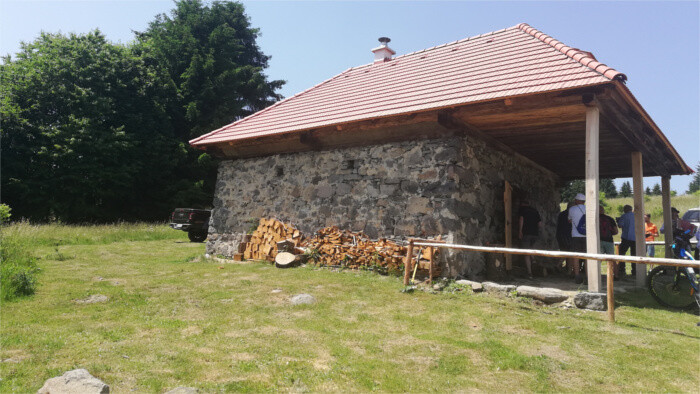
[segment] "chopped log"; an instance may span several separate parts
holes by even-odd
[[[277,254],[275,258],[275,266],[278,268],[288,268],[298,266],[302,260],[297,256],[288,252],[282,252]]]

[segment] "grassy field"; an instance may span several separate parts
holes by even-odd
[[[32,250],[40,259],[39,288],[34,296],[2,304],[0,311],[0,392],[34,392],[49,378],[75,368],[85,368],[111,386],[113,392],[163,392],[181,385],[198,387],[205,392],[245,391],[382,391],[386,392],[467,391],[695,391],[700,383],[697,369],[700,334],[697,315],[660,309],[643,290],[618,296],[617,324],[607,323],[603,313],[539,306],[528,300],[465,292],[453,294],[402,293],[401,279],[364,273],[307,268],[281,270],[264,263],[225,264],[202,258],[205,246],[187,242],[186,234],[158,226],[141,225],[123,233],[125,224],[115,228],[34,228],[26,242],[37,242]],[[288,298],[304,291],[319,299],[315,305],[291,306]],[[98,294],[109,297],[108,302],[89,304],[76,302]],[[26,235],[28,230],[8,229]]]

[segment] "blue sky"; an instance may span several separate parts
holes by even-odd
[[[593,52],[599,60],[627,74],[629,87],[689,165],[694,168],[700,161],[700,1],[662,2],[568,2],[503,2],[459,1],[443,2],[359,2],[244,1],[253,26],[260,28],[262,34],[258,42],[264,53],[273,57],[267,72],[271,79],[287,80],[281,94],[289,96],[306,89],[350,67],[371,62],[371,48],[377,46],[377,37],[386,36],[392,38],[391,46],[398,55],[467,37],[501,29],[525,22],[570,46]],[[170,11],[173,5],[172,1],[66,1],[0,0],[0,54],[15,53],[19,48],[19,41],[32,41],[41,30],[82,33],[98,27],[111,41],[126,43],[133,39],[133,31],[144,30],[156,14]],[[690,177],[674,176],[671,187],[681,193],[686,190]],[[659,182],[659,178],[645,178],[645,184],[650,185]]]

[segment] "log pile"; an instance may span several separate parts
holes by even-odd
[[[301,245],[303,241],[303,237],[300,231],[291,225],[284,223],[273,218],[267,219],[261,217],[258,227],[253,233],[249,242],[242,244],[241,251],[244,259],[263,260],[274,262],[274,259],[278,252],[278,242],[287,241],[297,247]]]
[[[342,230],[335,226],[322,229],[317,232],[314,237],[307,241],[304,246],[311,252],[311,259],[320,265],[341,266],[353,269],[371,268],[386,272],[400,272],[403,268],[404,261],[407,251],[407,247],[386,239],[380,239],[374,242],[361,232],[353,232]],[[420,254],[419,269],[427,270],[429,266],[430,254],[434,253],[432,248],[426,248],[413,254],[416,258]],[[434,274],[439,274],[435,268]]]

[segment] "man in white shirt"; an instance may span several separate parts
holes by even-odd
[[[578,193],[575,197],[573,206],[569,210],[569,221],[572,226],[572,238],[571,251],[587,253],[586,236],[578,232],[577,227],[582,217],[586,213],[585,202],[585,195]],[[580,273],[581,267],[579,259],[569,258],[571,259],[567,259],[567,266],[571,267],[573,264],[573,271],[575,275],[575,283],[579,284],[584,282],[584,276]]]

